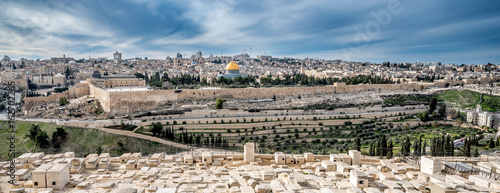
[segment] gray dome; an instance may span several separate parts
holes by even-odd
[[[93,77],[91,78],[101,78],[101,73],[98,71],[94,71],[91,76]]]

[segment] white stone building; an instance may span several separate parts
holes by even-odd
[[[471,111],[467,112],[467,123],[470,123],[474,125],[480,126],[493,127],[494,117],[492,113],[482,111],[482,108],[478,103],[476,111]]]

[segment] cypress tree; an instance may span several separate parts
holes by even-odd
[[[490,138],[489,144],[489,148],[495,148],[495,143],[493,139],[494,138]]]
[[[454,144],[455,143],[451,142],[449,152],[448,150],[449,156],[454,156],[454,151],[455,147],[454,149]]]
[[[449,152],[448,154],[450,147],[449,149],[450,141],[449,142],[450,138],[446,137],[445,139],[443,151],[443,155],[445,156],[449,154]]]
[[[464,156],[469,157],[470,157],[470,141],[466,138],[463,146],[462,149]]]
[[[431,141],[431,146],[430,151],[431,149],[431,155],[434,156],[436,155],[435,151],[436,153],[436,138],[433,138]]]
[[[418,138],[413,144],[413,148],[414,150],[413,154],[416,156],[419,156],[420,152],[420,148],[419,145],[420,143]]]
[[[378,156],[382,156],[381,145],[381,141],[380,138],[377,142],[376,146],[376,150],[375,155]]]
[[[360,150],[361,144],[360,143],[360,139],[361,138],[357,137],[355,143],[355,149],[358,151],[362,151]]]
[[[403,155],[405,156],[409,156],[411,152],[410,153],[411,149],[411,144],[409,136],[406,136],[406,139],[403,145],[402,152]]]
[[[406,155],[406,146],[404,142],[401,144],[401,155]]]
[[[407,142],[406,147],[407,149],[406,150],[409,156],[411,152],[411,143],[410,138],[411,137],[407,136],[407,139],[406,144]]]
[[[449,140],[448,141],[450,142],[448,146],[447,153],[448,156],[453,156],[454,152],[454,142],[452,138],[450,137],[452,136],[448,136]]]
[[[387,156],[387,150],[388,152],[387,145],[387,140],[385,135],[383,135],[381,141],[381,156]]]
[[[424,140],[423,144],[421,150],[422,148],[421,153],[421,155],[425,155],[426,153],[426,148],[427,140]]]
[[[373,153],[374,151],[373,145],[374,146],[372,142],[370,145],[369,151],[369,155],[372,156],[375,154]]]
[[[387,146],[388,146],[387,158],[390,159],[393,157],[393,145],[394,147],[392,140],[391,140]]]

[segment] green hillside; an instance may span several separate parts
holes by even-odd
[[[451,91],[446,91],[436,95],[436,97],[440,102],[444,102],[451,105],[455,107],[464,108],[475,108],[476,104],[480,102],[481,94],[473,91],[467,90],[457,91],[459,90],[449,90]],[[483,101],[480,103],[484,111],[495,112],[500,111],[500,97],[496,96],[488,95],[483,95]]]
[[[64,129],[68,135],[65,141],[61,145],[61,149],[53,149],[51,144],[48,148],[41,149],[34,144],[36,143],[27,137],[30,129],[33,125],[33,123],[17,121],[17,130],[16,134],[17,138],[15,150],[16,150],[16,156],[26,152],[44,151],[46,153],[54,153],[72,151],[78,156],[86,156],[87,154],[97,152],[98,147],[102,147],[102,152],[109,152],[114,156],[119,155],[125,152],[135,152],[150,153],[159,152],[176,153],[181,149],[146,140],[123,136],[116,135],[107,133],[93,129],[89,129],[68,127],[64,127]],[[8,159],[9,143],[7,139],[11,134],[6,121],[0,121],[0,160]],[[41,130],[46,131],[50,138],[58,126],[53,124],[35,123],[39,125]]]
[[[475,92],[467,90],[460,91],[454,90],[449,90],[451,91],[446,91],[437,95],[436,97],[440,102],[444,102],[448,104],[450,104],[455,107],[464,108],[475,108],[476,104],[480,101],[480,93]]]
[[[496,96],[487,95],[483,95],[483,101],[481,104],[482,107],[484,111],[492,112],[496,112],[500,111],[500,97]]]

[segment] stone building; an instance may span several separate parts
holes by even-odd
[[[53,80],[53,84],[55,85],[59,85],[63,86],[67,84],[67,83],[65,75],[64,75],[60,73],[56,73],[58,74],[54,75]]]
[[[146,85],[145,80],[138,78],[134,76],[102,76],[100,72],[95,70],[92,74],[91,79],[87,79],[87,83],[98,87],[105,88],[129,87],[145,87]]]
[[[491,127],[493,126],[494,118],[493,114],[488,112],[484,112],[483,113],[482,108],[478,103],[476,110],[467,112],[467,123],[470,123],[474,125],[481,126]]]
[[[113,52],[113,55],[114,63],[119,64],[121,64],[122,60],[122,53],[120,53],[117,51],[116,50],[114,54]]]

